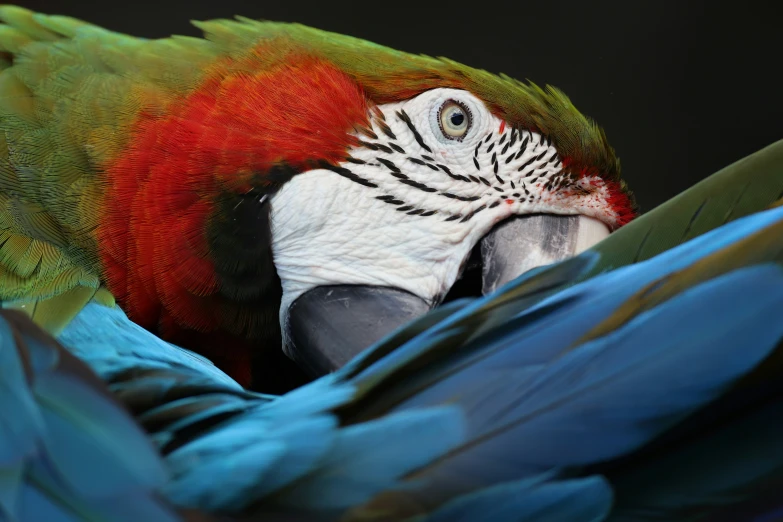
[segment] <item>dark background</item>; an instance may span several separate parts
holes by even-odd
[[[624,175],[635,192],[642,209],[647,211],[717,170],[783,137],[783,89],[779,80],[783,66],[783,14],[775,2],[665,1],[518,1],[511,3],[476,1],[468,3],[420,2],[416,6],[385,0],[359,2],[235,0],[98,1],[94,0],[18,0],[19,4],[38,11],[75,16],[110,29],[146,37],[162,37],[173,34],[199,35],[187,21],[238,15],[299,23],[364,38],[408,52],[447,56],[468,65],[560,87],[571,97],[577,107],[603,125],[622,162]]]

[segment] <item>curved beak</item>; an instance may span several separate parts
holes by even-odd
[[[313,288],[301,295],[290,306],[285,324],[286,350],[304,371],[314,376],[319,376],[333,371],[341,367],[356,355],[399,327],[428,312],[432,308],[426,301],[408,292],[394,288],[359,285],[337,285]]]
[[[428,302],[408,292],[394,288],[359,285],[337,285],[312,288],[296,299],[289,308],[284,326],[286,343],[285,350],[306,373],[316,376],[335,371],[361,352],[393,331],[428,312],[433,307]],[[489,294],[532,268],[558,261],[577,254],[595,244],[609,234],[608,228],[598,220],[582,216],[533,215],[512,218],[499,224],[481,241],[482,272],[482,294]]]
[[[594,245],[609,235],[609,229],[604,223],[596,219],[581,215],[566,216],[547,214],[535,214],[514,217],[500,223],[481,241],[482,271],[482,294],[487,295],[531,269],[556,262],[578,254]]]

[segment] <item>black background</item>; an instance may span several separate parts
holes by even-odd
[[[296,22],[363,38],[409,52],[447,56],[468,65],[560,87],[571,97],[577,107],[603,125],[622,162],[624,174],[644,211],[650,209],[722,167],[783,137],[783,90],[780,79],[783,68],[783,14],[775,2],[655,1],[573,1],[459,2],[403,4],[387,0],[368,0],[361,2],[234,0],[103,1],[19,0],[19,4],[38,11],[75,16],[111,29],[144,37],[162,37],[173,34],[199,35],[187,20],[229,17],[238,14],[253,18]]]

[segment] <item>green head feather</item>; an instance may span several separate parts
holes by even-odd
[[[213,42],[229,55],[240,57],[264,42],[274,41],[274,45],[264,46],[264,50],[275,49],[281,58],[290,52],[300,51],[322,57],[335,65],[357,81],[373,101],[379,104],[404,100],[436,87],[447,87],[467,90],[482,99],[495,114],[510,123],[549,137],[574,170],[588,169],[609,180],[620,181],[620,164],[602,129],[594,122],[579,112],[564,93],[550,85],[542,88],[533,83],[524,83],[502,74],[498,75],[470,67],[442,57],[436,58],[402,52],[357,38],[328,32],[296,24],[254,21],[239,16],[237,20],[217,20],[193,23]]]

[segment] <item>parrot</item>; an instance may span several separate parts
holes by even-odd
[[[358,39],[294,24],[237,19],[194,22],[205,37],[138,38],[112,32],[73,18],[36,13],[17,6],[1,6],[0,31],[0,301],[25,312],[55,336],[91,298],[118,303],[131,320],[169,341],[203,354],[245,386],[265,392],[282,392],[336,369],[388,333],[441,304],[476,252],[482,263],[482,292],[488,294],[527,270],[585,250],[632,220],[639,211],[603,129],[576,109],[563,92],[469,67],[448,59],[408,54]],[[274,383],[283,374],[292,375],[292,383]]]
[[[142,40],[110,32],[77,20],[0,7],[0,96],[2,229],[0,299],[11,309],[0,310],[2,381],[0,515],[11,520],[406,520],[413,521],[772,520],[781,517],[779,435],[783,284],[783,141],[740,161],[641,217],[602,130],[576,110],[561,92],[468,68],[448,60],[417,56],[301,26],[242,19],[198,23],[207,37]],[[278,396],[259,392],[262,381],[282,369],[281,348],[315,380]],[[482,297],[442,302],[478,246],[482,261]]]
[[[783,518],[781,438],[783,323],[783,145],[781,141],[721,171],[629,224],[579,255],[526,272],[488,295],[451,301],[396,330],[334,371],[279,397],[247,390],[204,357],[165,341],[129,319],[122,309],[93,298],[59,333],[57,342],[17,310],[0,310],[3,381],[1,427],[4,481],[0,483],[0,507],[7,519],[20,521],[189,520],[275,520],[547,522],[572,521],[765,521]]]

